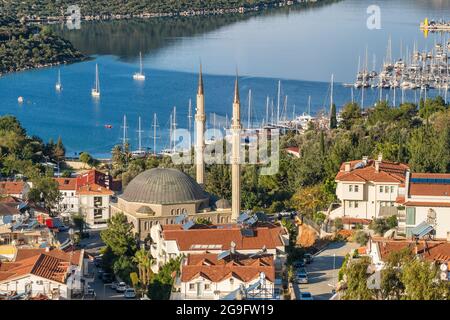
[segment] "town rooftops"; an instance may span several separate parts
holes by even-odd
[[[409,193],[411,197],[418,196],[425,196],[446,197],[450,200],[450,174],[442,174],[420,173],[412,173],[409,188]]]
[[[79,263],[82,252],[80,251],[75,251],[70,254],[57,249],[46,251],[46,249],[24,249],[18,248],[15,258],[12,262],[4,262],[0,263],[0,282],[7,281],[20,278],[32,274],[47,279],[61,283],[65,283],[66,278],[71,264],[78,265]]]
[[[218,254],[208,254],[188,254],[186,262],[182,267],[181,272],[181,281],[186,282],[201,276],[213,282],[219,282],[232,277],[239,279],[244,282],[249,282],[259,277],[263,271],[268,281],[275,282],[275,269],[273,255],[268,254],[256,256],[244,255],[237,253],[228,256],[222,259],[218,259]]]
[[[18,195],[22,193],[24,189],[25,185],[25,182],[21,181],[0,181],[0,195]]]
[[[200,228],[192,228],[188,230],[184,230],[182,225],[161,225],[163,236],[166,241],[171,240],[176,241],[180,251],[205,251],[205,249],[214,250],[229,250],[233,241],[236,245],[235,250],[261,250],[264,246],[268,249],[274,249],[285,246],[282,237],[287,235],[287,231],[282,227],[271,225],[259,226],[252,229],[253,233],[252,236],[244,236],[241,227],[235,224],[229,225],[218,225],[206,226],[204,225]]]
[[[436,261],[441,263],[450,262],[450,243],[446,241],[428,241],[420,240],[417,245],[417,254],[421,255],[425,260],[432,261]],[[377,245],[379,249],[381,261],[385,261],[389,254],[393,252],[397,252],[405,248],[409,248],[411,252],[415,252],[416,248],[415,241],[411,240],[396,240],[380,238],[373,238],[373,244]]]
[[[363,182],[372,182],[393,183],[400,184],[404,183],[406,176],[406,172],[409,168],[406,164],[382,160],[381,154],[377,160],[365,158],[361,160],[356,160],[342,163],[339,171],[336,177],[336,181]]]
[[[77,188],[77,178],[54,178],[55,181],[58,182],[58,186],[59,190],[76,190]]]
[[[112,195],[115,193],[114,192],[107,188],[99,185],[97,184],[89,184],[78,188],[77,193],[79,195]]]

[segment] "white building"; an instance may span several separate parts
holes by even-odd
[[[110,217],[110,197],[115,194],[109,189],[96,184],[84,186],[78,189],[77,194],[79,198],[79,204],[80,212],[84,215],[86,224],[92,228],[102,227],[105,226],[107,222]]]
[[[450,239],[450,174],[407,173],[405,193],[403,197],[399,197],[397,202],[399,206],[399,213],[405,215],[405,223],[406,235],[410,236],[412,228],[423,222],[426,222],[435,228],[435,237],[439,239]]]
[[[263,280],[260,286],[251,291],[247,292],[247,298],[263,298],[272,299],[275,295],[275,284],[279,283],[278,288],[278,292],[281,288],[281,280],[276,282],[275,275],[275,268],[273,256],[269,254],[255,255],[244,255],[237,252],[225,252],[225,254],[214,254],[210,253],[200,254],[189,254],[185,257],[181,268],[180,285],[180,295],[177,297],[182,300],[205,299],[226,299],[230,296],[236,296],[236,292],[243,288],[250,288],[256,285]],[[260,273],[264,274],[263,279]]]
[[[175,258],[181,255],[209,253],[218,254],[229,249],[235,244],[235,250],[242,254],[255,254],[263,251],[274,256],[274,262],[277,271],[281,270],[286,258],[286,253],[285,248],[289,243],[289,235],[285,228],[269,224],[265,225],[260,225],[249,230],[245,231],[238,225],[229,225],[193,226],[192,228],[185,230],[182,225],[162,225],[158,224],[152,226],[150,235],[152,242],[150,249],[152,257],[156,260],[151,269],[155,272],[172,258]]]
[[[64,215],[69,215],[73,213],[79,213],[79,199],[77,193],[77,178],[55,178],[55,181],[58,182],[58,187],[61,195],[61,199],[59,203],[57,208],[58,212]]]
[[[82,285],[80,280],[83,272],[83,250],[70,253],[55,249],[24,249],[18,248],[12,261],[6,261],[0,262],[0,293],[9,296],[21,295],[31,297],[35,297],[42,294],[50,299],[71,299],[72,290],[81,289]]]
[[[381,154],[377,160],[369,160],[366,156],[361,160],[342,163],[340,170],[335,179],[337,183],[336,194],[342,205],[330,213],[330,217],[333,219],[337,217],[349,217],[363,219],[372,219],[388,215],[392,211],[396,211],[388,208],[396,206],[396,198],[405,194],[405,183],[406,173],[409,168],[405,164],[383,161]]]

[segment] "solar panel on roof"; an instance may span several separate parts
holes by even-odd
[[[192,228],[195,224],[195,222],[191,221],[186,222],[183,226],[183,229],[186,230],[188,230]]]
[[[434,230],[434,228],[432,226],[425,222],[423,222],[411,230],[412,235],[416,237],[421,238],[428,234],[431,234]]]
[[[419,184],[450,184],[450,179],[442,178],[411,178],[411,182]]]
[[[237,222],[240,223],[241,223],[248,219],[249,219],[249,217],[247,213],[243,213],[238,217]]]
[[[221,260],[226,258],[232,253],[228,250],[226,251],[224,251],[219,254],[217,258],[217,260]]]
[[[258,217],[255,215],[252,216],[252,217],[245,221],[245,224],[252,225],[256,224],[258,221]]]
[[[180,224],[188,217],[184,214],[181,215],[176,217],[175,220],[175,224]]]

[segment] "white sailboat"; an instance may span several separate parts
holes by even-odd
[[[55,83],[55,87],[56,91],[60,91],[62,90],[62,86],[61,79],[60,70],[58,70],[58,79],[56,85]]]
[[[134,74],[133,77],[134,80],[143,81],[145,80],[145,74],[144,76],[143,72],[142,55],[140,51],[140,70],[139,72]]]
[[[141,129],[141,117],[139,117],[138,120],[138,149],[132,152],[132,156],[135,157],[144,157],[148,154],[147,153],[142,147],[142,135],[143,131]]]
[[[96,64],[96,71],[95,86],[91,91],[91,95],[96,98],[99,98],[100,96],[100,86],[99,79],[98,64]]]

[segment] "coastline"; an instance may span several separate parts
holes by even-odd
[[[274,8],[279,8],[296,5],[303,6],[312,5],[327,2],[327,0],[291,0],[287,1],[274,1],[263,4],[258,4],[251,6],[244,6],[228,8],[200,9],[194,9],[170,12],[145,12],[138,14],[128,14],[88,15],[80,15],[80,21],[103,21],[124,20],[141,19],[164,18],[184,17],[205,16],[212,16],[232,14],[244,14],[267,10]],[[64,22],[69,16],[64,15],[62,16],[32,17],[23,17],[24,21],[32,23],[52,24]]]

